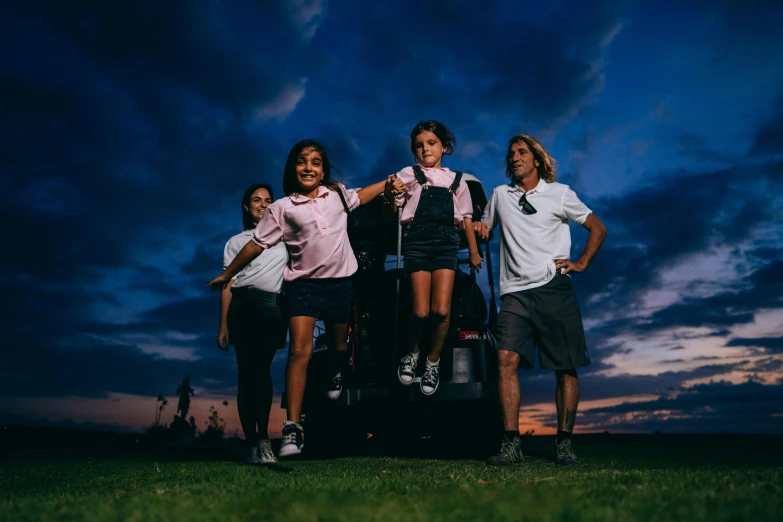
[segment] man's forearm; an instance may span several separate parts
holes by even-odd
[[[583,265],[585,268],[591,264],[599,251],[603,243],[606,236],[606,228],[602,224],[599,226],[595,226],[591,228],[589,237],[584,249],[577,262],[579,264]]]

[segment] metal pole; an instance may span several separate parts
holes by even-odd
[[[401,269],[402,228],[402,226],[399,220],[400,212],[398,215],[397,240],[397,252],[396,275],[396,287],[395,302],[394,319],[393,342],[393,364],[396,364],[398,353],[399,333],[400,297],[401,275],[400,269]]]

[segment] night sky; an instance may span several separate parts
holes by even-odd
[[[583,312],[593,365],[582,372],[582,400],[576,430],[783,433],[783,30],[783,3],[772,1],[599,2],[421,1],[12,1],[0,3],[0,211],[3,233],[1,264],[0,421],[141,430],[152,423],[157,394],[169,396],[164,423],[174,414],[176,385],[188,373],[196,391],[192,411],[202,428],[210,405],[219,406],[231,430],[238,428],[235,410],[235,358],[215,348],[219,297],[203,286],[221,271],[224,241],[241,230],[240,198],[247,184],[269,182],[281,196],[282,169],[289,147],[305,137],[324,141],[347,186],[360,187],[413,163],[407,134],[419,120],[438,119],[458,136],[457,152],[443,164],[479,176],[487,192],[505,181],[503,159],[508,138],[519,131],[539,137],[559,163],[558,180],[571,186],[608,226],[608,239],[591,268],[573,278]],[[522,374],[521,428],[549,434],[555,428],[553,376],[539,371]],[[573,226],[573,257],[577,258],[588,236],[584,228]],[[284,350],[274,362],[276,394],[283,390]],[[274,407],[273,423],[282,420],[281,409]]]

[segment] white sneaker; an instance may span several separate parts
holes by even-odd
[[[431,395],[435,393],[439,385],[439,363],[431,363],[427,360],[425,364],[425,370],[420,383],[421,391],[424,395]]]
[[[260,464],[273,464],[277,463],[277,458],[275,457],[271,447],[271,443],[269,439],[263,439],[259,441],[258,450],[258,459]]]
[[[410,385],[414,380],[416,367],[417,367],[418,358],[409,353],[402,358],[398,369],[398,380],[404,385]]]
[[[301,454],[303,447],[303,427],[297,423],[290,421],[284,421],[282,444],[278,455],[282,458]]]

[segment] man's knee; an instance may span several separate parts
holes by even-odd
[[[573,381],[578,381],[578,378],[576,369],[568,369],[566,370],[556,370],[555,372],[556,378],[558,382]]]
[[[520,359],[520,355],[515,352],[507,350],[502,350],[498,352],[498,365],[501,374],[516,373],[519,366]]]

